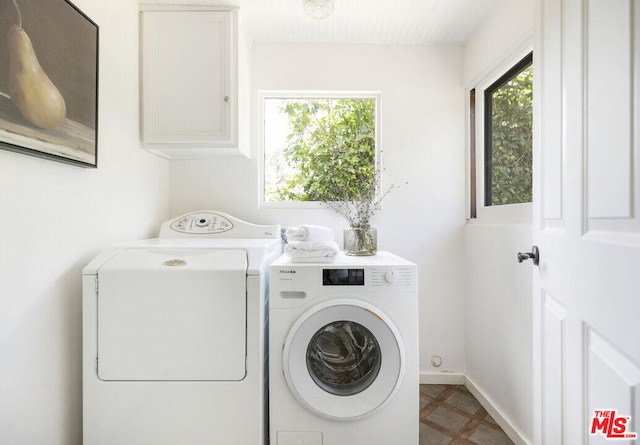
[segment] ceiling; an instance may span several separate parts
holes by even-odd
[[[442,45],[455,45],[462,44],[499,0],[335,0],[335,12],[325,20],[308,18],[303,12],[303,0],[140,0],[140,3],[200,5],[231,5],[239,7],[243,19],[253,40],[259,42],[307,42]]]

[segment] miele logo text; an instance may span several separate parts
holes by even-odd
[[[289,270],[281,269],[279,272],[279,273],[284,274],[295,274],[297,273],[296,270],[291,269]]]
[[[633,432],[627,432],[628,424],[631,418],[628,416],[618,416],[615,410],[594,410],[590,433],[592,435],[599,433],[603,434],[608,439],[619,439],[623,438],[632,439],[637,439],[637,433]]]

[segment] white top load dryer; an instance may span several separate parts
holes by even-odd
[[[111,247],[100,253],[83,271],[83,433],[85,445],[264,444],[266,424],[265,371],[266,356],[265,339],[268,265],[282,253],[280,227],[253,225],[217,211],[199,211],[178,217],[163,224],[158,238]]]

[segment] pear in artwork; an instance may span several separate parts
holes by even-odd
[[[37,126],[46,129],[53,129],[60,125],[66,117],[66,105],[62,95],[41,67],[29,37],[21,26],[13,24],[8,31],[9,68],[8,77],[8,91],[11,98],[25,119]]]

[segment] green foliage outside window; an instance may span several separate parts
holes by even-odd
[[[265,99],[274,100],[280,114],[286,116],[288,130],[282,146],[265,153],[265,201],[332,201],[336,199],[358,201],[366,190],[362,184],[373,184],[376,173],[375,131],[375,110],[376,102],[374,98],[316,99]]]
[[[491,93],[491,140],[490,189],[490,200],[487,205],[497,205],[532,202],[532,91],[533,69],[530,65],[517,75]]]

